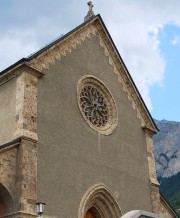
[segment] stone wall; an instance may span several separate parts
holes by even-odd
[[[0,187],[1,193],[0,191],[0,196],[3,201],[4,207],[4,214],[11,218],[12,214],[18,214],[19,212],[33,216],[35,215],[36,210],[35,206],[37,198],[36,184],[37,182],[37,149],[36,142],[28,141],[30,140],[23,139],[20,144],[15,144],[2,149],[0,149]]]
[[[151,191],[152,203],[153,211],[154,213],[163,215],[170,218],[174,218],[178,216],[175,213],[165,200],[160,194],[159,191],[159,186],[152,185],[151,187]]]
[[[17,198],[16,180],[16,171],[17,153],[17,147],[13,147],[11,148],[0,150],[0,183],[1,189],[0,187],[1,193],[1,199],[4,201],[2,202],[8,206],[3,210],[5,210],[4,213],[12,212],[14,209],[12,202],[17,202]]]
[[[0,121],[3,122],[2,128],[0,131],[0,185],[0,197],[3,203],[5,210],[4,212],[7,217],[34,217],[36,212],[37,190],[36,191],[37,185],[37,95],[38,79],[42,74],[37,70],[32,68],[25,64],[23,64],[15,68],[0,77],[0,95],[4,102],[0,106]],[[11,80],[7,80],[11,78]]]

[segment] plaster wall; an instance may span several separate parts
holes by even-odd
[[[111,192],[118,202],[123,214],[128,211],[136,209],[152,211],[151,204],[147,157],[147,152],[145,134],[141,127],[140,121],[137,117],[137,113],[132,107],[131,102],[128,100],[127,93],[123,91],[122,85],[118,82],[118,78],[104,53],[97,37],[93,37],[86,40],[75,49],[53,65],[47,70],[45,76],[39,80],[38,105],[38,136],[39,140],[38,149],[38,200],[46,203],[46,214],[50,216],[68,218],[73,218],[78,216],[78,211],[80,202],[85,192],[93,185],[97,183],[103,183]],[[82,76],[90,74],[97,77],[107,86],[114,98],[117,106],[118,114],[118,124],[116,129],[111,135],[107,136],[101,135],[91,129],[82,116],[77,103],[77,83]]]
[[[12,140],[13,138],[14,133],[15,129],[15,115],[16,97],[16,78],[15,78],[0,86],[0,126],[1,124],[0,133],[0,144],[3,144],[8,142]]]

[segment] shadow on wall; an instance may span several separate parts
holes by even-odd
[[[13,208],[13,202],[12,198],[6,188],[0,183],[0,217],[2,217],[7,214],[10,214],[12,212]]]

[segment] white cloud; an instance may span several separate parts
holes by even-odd
[[[24,43],[22,39],[23,38],[18,37],[14,32],[10,32],[9,34],[2,37],[1,35],[0,40],[0,61],[1,59],[0,66],[1,70],[5,69],[7,67],[17,61],[23,57],[28,55],[36,50],[37,50],[37,46],[33,41],[29,41],[29,43]]]
[[[180,5],[178,0],[173,0],[171,5],[167,0],[161,0],[157,1],[153,0],[148,1],[138,0],[131,1],[129,0],[123,1],[114,0],[113,3],[106,1],[107,4],[111,5],[110,10],[107,6],[103,6],[103,12],[107,18],[107,25],[114,40],[136,84],[139,90],[149,109],[152,110],[153,108],[150,97],[150,90],[153,85],[163,85],[166,64],[164,60],[159,47],[160,43],[158,36],[160,32],[167,23],[173,23],[180,26]]]
[[[171,40],[172,45],[176,46],[176,45],[180,46],[180,35],[178,36],[177,34],[172,41]]]
[[[163,28],[164,27],[160,24],[155,26],[150,26],[149,29],[150,36],[153,41],[154,47],[155,48],[157,48],[159,46],[160,42],[158,38],[160,32]]]
[[[59,36],[67,31],[63,24],[54,24],[54,20],[50,19],[47,17],[39,17],[39,19],[35,25],[33,26],[18,26],[18,28],[9,29],[4,33],[0,32],[0,61],[1,59],[0,66],[0,71],[4,69],[12,64],[22,58],[30,55],[30,54],[35,52],[49,43]]]

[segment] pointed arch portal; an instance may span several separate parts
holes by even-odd
[[[101,216],[95,207],[91,207],[87,212],[86,211],[85,218],[101,218]]]
[[[2,217],[7,214],[11,212],[13,208],[13,201],[8,191],[5,187],[5,186],[2,185],[2,183],[0,183],[0,217]]]
[[[99,184],[99,185],[92,186],[84,195],[80,204],[78,218],[118,218],[122,216],[120,208],[117,202],[113,196],[110,192],[103,184]]]

